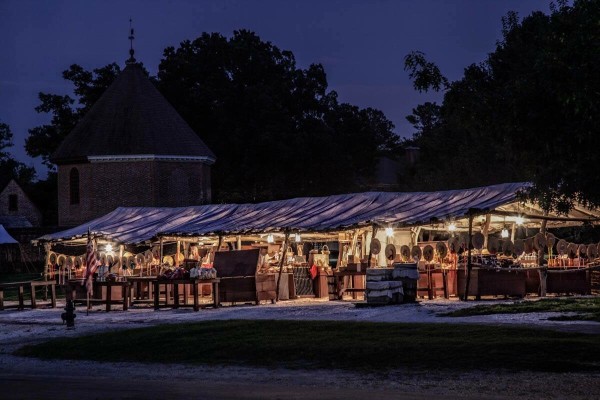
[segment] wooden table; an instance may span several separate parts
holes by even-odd
[[[85,298],[77,297],[77,288],[81,286],[81,280],[69,280],[67,284],[67,290],[70,291],[73,300],[81,304],[87,304],[88,300],[90,304],[105,304],[107,312],[111,311],[111,305],[116,304],[116,305],[121,304],[123,311],[127,310],[130,303],[130,297],[129,299],[131,283],[127,281],[93,281],[93,287],[95,292],[94,297],[89,299]],[[113,299],[113,288],[120,287],[121,289],[121,299]],[[101,288],[105,288],[105,294],[104,292]],[[83,289],[85,290],[85,285],[83,285]]]
[[[154,302],[154,307],[156,311],[162,307],[169,307],[176,308],[188,306],[193,307],[194,311],[197,311],[201,308],[205,308],[207,304],[200,305],[198,300],[199,296],[199,286],[203,284],[212,284],[212,290],[213,303],[208,305],[217,308],[220,306],[219,297],[219,286],[220,278],[206,280],[194,279],[170,280],[156,279],[152,279]],[[160,287],[162,284],[165,288],[165,296],[164,303],[160,305]],[[193,304],[187,304],[188,290],[188,286],[191,286],[193,299]],[[184,295],[183,304],[180,303],[179,294],[179,285],[183,285],[184,291]],[[169,289],[171,289],[173,294],[173,301],[171,304],[171,298]]]
[[[438,266],[428,264],[419,268],[420,277],[418,283],[417,292],[426,291],[428,299],[431,300],[438,295],[438,292],[441,291],[444,298],[449,298],[449,294],[447,280],[448,270],[441,268]]]
[[[17,289],[18,297],[18,304],[17,308],[20,310],[24,309],[24,292],[25,288],[29,289],[31,298],[31,308],[33,309],[37,308],[36,293],[36,287],[46,287],[50,286],[50,307],[55,308],[56,306],[56,288],[55,290],[56,282],[54,281],[25,281],[21,282],[0,283],[0,310],[5,310],[4,301],[4,290],[9,289]]]
[[[357,298],[356,293],[360,292],[364,293],[366,289],[362,278],[366,276],[366,270],[358,272],[345,270],[346,271],[334,271],[333,274],[336,284],[335,283],[336,291],[336,299],[340,300],[343,299],[343,294],[347,292],[352,293],[353,300]],[[347,285],[346,283],[346,277],[349,277]],[[355,279],[359,278],[360,280]]]
[[[154,276],[146,276],[142,277],[138,276],[127,276],[126,280],[131,283],[130,301],[132,304],[139,302],[144,303],[153,302],[153,290],[154,286],[153,284],[153,280],[158,279]]]

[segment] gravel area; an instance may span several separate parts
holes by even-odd
[[[154,310],[150,308],[133,308],[127,311],[113,311],[107,313],[96,306],[87,316],[84,307],[77,307],[76,329],[67,330],[60,317],[64,306],[64,301],[55,309],[45,308],[21,311],[0,311],[0,388],[24,388],[13,393],[7,398],[28,398],[29,390],[43,379],[62,382],[66,370],[75,376],[77,371],[93,371],[93,379],[130,384],[138,381],[139,397],[131,393],[124,397],[113,394],[109,397],[100,395],[83,398],[164,398],[152,385],[142,385],[143,382],[178,380],[216,388],[212,398],[296,398],[293,394],[306,398],[306,392],[313,394],[309,398],[335,398],[343,392],[345,398],[362,398],[370,394],[403,393],[405,398],[466,398],[589,399],[600,398],[600,374],[574,372],[565,374],[535,373],[514,373],[509,371],[457,373],[453,374],[423,374],[402,370],[384,374],[369,374],[327,370],[317,371],[231,367],[193,367],[177,365],[151,365],[132,363],[101,363],[86,361],[40,360],[13,356],[12,351],[25,344],[40,342],[51,338],[77,336],[95,332],[186,321],[233,319],[343,320],[350,321],[460,323],[530,326],[572,332],[600,334],[600,323],[547,320],[555,313],[537,313],[449,318],[441,318],[436,314],[487,302],[462,302],[454,300],[436,300],[396,306],[357,308],[349,302],[302,299],[258,306],[243,305],[200,310]],[[229,392],[235,388],[240,389],[235,396]],[[286,388],[285,396],[281,397],[281,388]],[[49,393],[40,385],[41,394]],[[241,390],[246,385],[254,390]]]

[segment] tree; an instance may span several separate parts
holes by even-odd
[[[283,51],[249,31],[241,30],[227,38],[217,33],[205,33],[196,39],[183,41],[178,48],[168,47],[164,51],[157,76],[151,80],[194,130],[217,155],[217,162],[212,169],[213,200],[224,202],[260,201],[298,196],[330,194],[365,189],[372,180],[379,155],[395,153],[401,143],[393,131],[393,125],[381,111],[339,103],[335,91],[328,91],[326,75],[322,65],[314,64],[305,69],[297,67],[293,52]],[[75,64],[62,76],[74,84],[74,96],[40,93],[41,104],[35,110],[52,114],[51,124],[31,129],[25,146],[30,156],[42,156],[46,164],[50,165],[49,156],[121,71],[115,63],[89,72]]]
[[[380,111],[369,109],[363,110],[348,104],[338,104],[336,92],[328,91],[325,71],[321,65],[313,64],[306,69],[298,68],[292,52],[280,50],[269,42],[264,42],[253,32],[241,30],[226,38],[216,33],[203,35],[192,41],[185,41],[176,49],[172,47],[166,49],[157,75],[158,87],[192,127],[216,154],[218,159],[213,169],[213,190],[219,201],[256,201],[304,195],[318,195],[359,189],[372,178],[377,156],[398,148],[399,138],[392,132],[393,126]]]
[[[7,149],[13,146],[13,135],[9,125],[5,123],[0,122],[0,190],[2,190],[11,179],[14,179],[22,185],[26,185],[31,183],[35,177],[35,169],[32,167],[28,167],[24,164],[14,159]]]
[[[590,207],[600,206],[600,176],[594,173],[598,160],[596,150],[600,144],[598,113],[600,105],[600,32],[596,23],[600,18],[600,0],[577,0],[569,7],[564,1],[553,7],[549,16],[537,11],[520,21],[515,13],[509,13],[503,20],[503,38],[482,64],[467,66],[463,78],[444,87],[434,73],[413,74],[414,79],[420,78],[417,88],[445,89],[444,98],[439,110],[425,105],[416,108],[409,119],[417,129],[414,139],[422,151],[417,180],[426,181],[436,174],[450,186],[469,186],[507,181],[529,181],[533,185],[526,195],[547,210],[567,211],[576,200]],[[419,63],[432,70],[431,64],[423,59]],[[414,71],[414,62],[405,66]]]

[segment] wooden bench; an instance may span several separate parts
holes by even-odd
[[[37,308],[36,289],[39,287],[50,287],[50,307],[55,308],[56,306],[56,281],[25,281],[21,282],[0,283],[0,310],[5,310],[4,299],[4,290],[16,289],[18,296],[18,304],[16,307],[20,310],[25,309],[24,292],[26,289],[30,291],[31,308],[33,309]],[[43,300],[48,300],[45,296]]]

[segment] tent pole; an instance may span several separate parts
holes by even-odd
[[[237,241],[236,250],[241,250],[242,243],[241,236],[242,235],[238,235],[237,237]]]
[[[473,222],[473,214],[469,210],[469,226],[468,233],[469,239],[467,245],[467,258],[468,256],[467,265],[467,270],[466,285],[463,300],[466,301],[468,300],[468,297],[470,282],[472,266],[471,253],[472,228]]]
[[[125,276],[125,272],[127,270],[123,268],[122,260],[124,251],[124,246],[125,245],[121,244],[119,246],[119,263],[117,263],[121,266],[119,271],[118,272],[118,273],[120,276],[122,272]]]
[[[46,243],[45,242],[44,247],[46,254],[45,264],[44,273],[44,281],[48,281],[49,267],[50,257],[51,245],[50,243]],[[47,298],[47,294],[48,288],[47,286],[44,286],[44,294],[45,298]]]
[[[369,268],[371,267],[371,263],[372,253],[371,246],[369,246],[369,249],[367,263],[367,267],[365,268]],[[372,226],[372,231],[371,244],[375,238],[375,236],[377,232],[377,227],[374,223]]]
[[[164,255],[163,254],[163,249],[164,244],[163,241],[163,237],[160,237],[159,245],[160,247],[160,254],[159,265],[162,264]]]
[[[485,222],[483,228],[484,241],[483,248],[487,248],[488,244],[488,238],[489,228],[491,221],[491,214],[486,214]]]
[[[279,301],[279,291],[282,273],[283,267],[284,259],[286,255],[289,237],[289,231],[285,231],[285,235],[282,252],[282,255],[279,261],[279,271],[277,283],[276,288],[276,302]]]
[[[539,267],[538,271],[540,279],[540,297],[546,297],[547,291],[547,266],[545,267],[543,266],[544,252],[543,248],[538,251],[538,258],[537,263]],[[545,234],[546,232],[546,228],[547,220],[542,220],[541,224],[540,233]],[[547,211],[543,214],[547,215]]]
[[[352,257],[353,262],[357,263],[356,250],[359,233],[359,229],[356,229],[353,233],[352,239],[350,247],[348,254],[353,256]],[[348,260],[345,260],[345,261],[347,265]],[[360,260],[357,261],[360,262]]]

